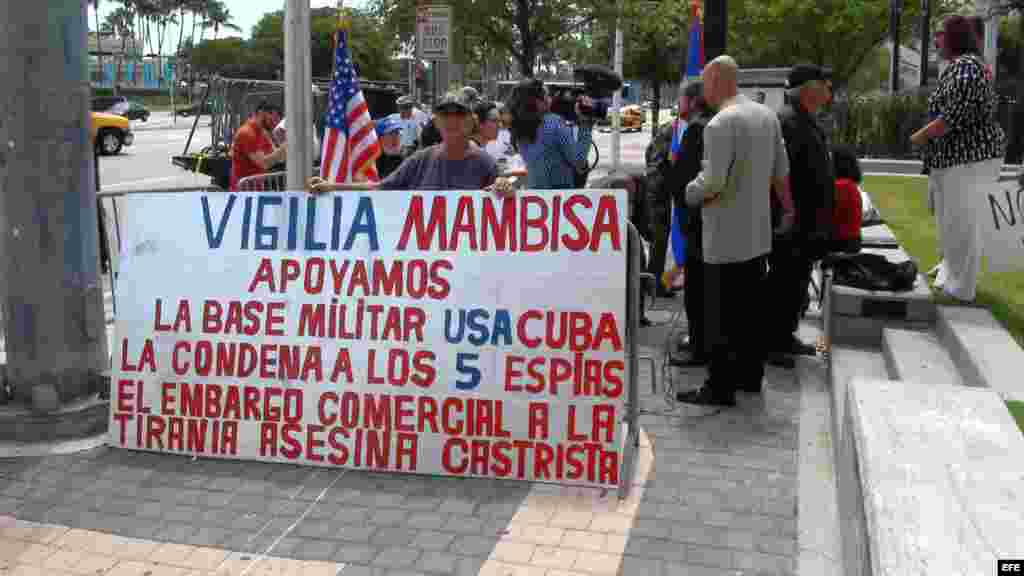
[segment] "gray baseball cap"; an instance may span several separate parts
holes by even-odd
[[[434,111],[439,113],[448,112],[455,112],[470,113],[471,109],[462,94],[458,92],[448,92],[440,98],[434,106]]]

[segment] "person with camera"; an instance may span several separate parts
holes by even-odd
[[[588,111],[593,109],[594,102],[590,97],[583,95],[577,97],[574,107],[578,121],[578,134],[574,135],[572,127],[561,117],[551,111],[552,103],[551,97],[541,80],[529,78],[519,83],[513,91],[509,104],[512,117],[511,131],[513,144],[518,150],[526,166],[527,174],[527,188],[532,189],[577,189],[585,186],[586,176],[586,161],[592,142],[593,117],[587,115]]]

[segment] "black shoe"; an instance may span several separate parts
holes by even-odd
[[[641,316],[640,320],[639,321],[639,325],[642,327],[649,327],[653,325],[653,323],[650,319],[645,316]]]
[[[669,361],[669,365],[675,367],[698,367],[707,365],[709,361],[707,357],[700,355],[692,355],[692,354],[682,358],[671,358]]]
[[[795,368],[795,360],[790,356],[783,354],[772,354],[766,360],[767,364],[778,367],[791,370]]]
[[[707,384],[698,389],[677,393],[676,400],[682,403],[703,406],[736,406],[736,401],[734,395],[717,395]]]

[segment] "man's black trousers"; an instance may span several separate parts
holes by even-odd
[[[704,298],[706,303],[705,332],[710,353],[709,384],[717,397],[732,397],[736,390],[759,390],[764,374],[765,355],[763,348],[763,339],[765,300],[762,296],[766,277],[767,258],[763,256],[742,262],[722,264],[704,263],[705,287]]]
[[[707,354],[705,343],[704,332],[705,300],[704,302],[705,280],[704,267],[702,251],[702,228],[700,208],[689,207],[685,261],[686,270],[684,296],[684,303],[687,319],[691,356],[701,357]]]
[[[770,351],[785,352],[789,349],[808,301],[808,288],[811,278],[813,260],[806,249],[802,249],[802,243],[795,241],[776,237],[773,241],[773,248],[769,261],[767,301],[771,303],[772,316],[768,319],[769,332],[766,344]]]

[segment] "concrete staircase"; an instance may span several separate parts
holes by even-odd
[[[906,293],[871,292],[833,285],[828,291],[824,308],[826,333],[831,335],[828,376],[831,387],[833,439],[845,575],[893,576],[907,574],[994,574],[996,558],[1013,558],[1024,549],[1024,438],[1005,406],[1004,400],[1024,400],[1024,351],[985,308],[936,306],[931,299],[924,276],[920,276],[914,290]],[[897,246],[869,249],[897,262],[908,258]]]

